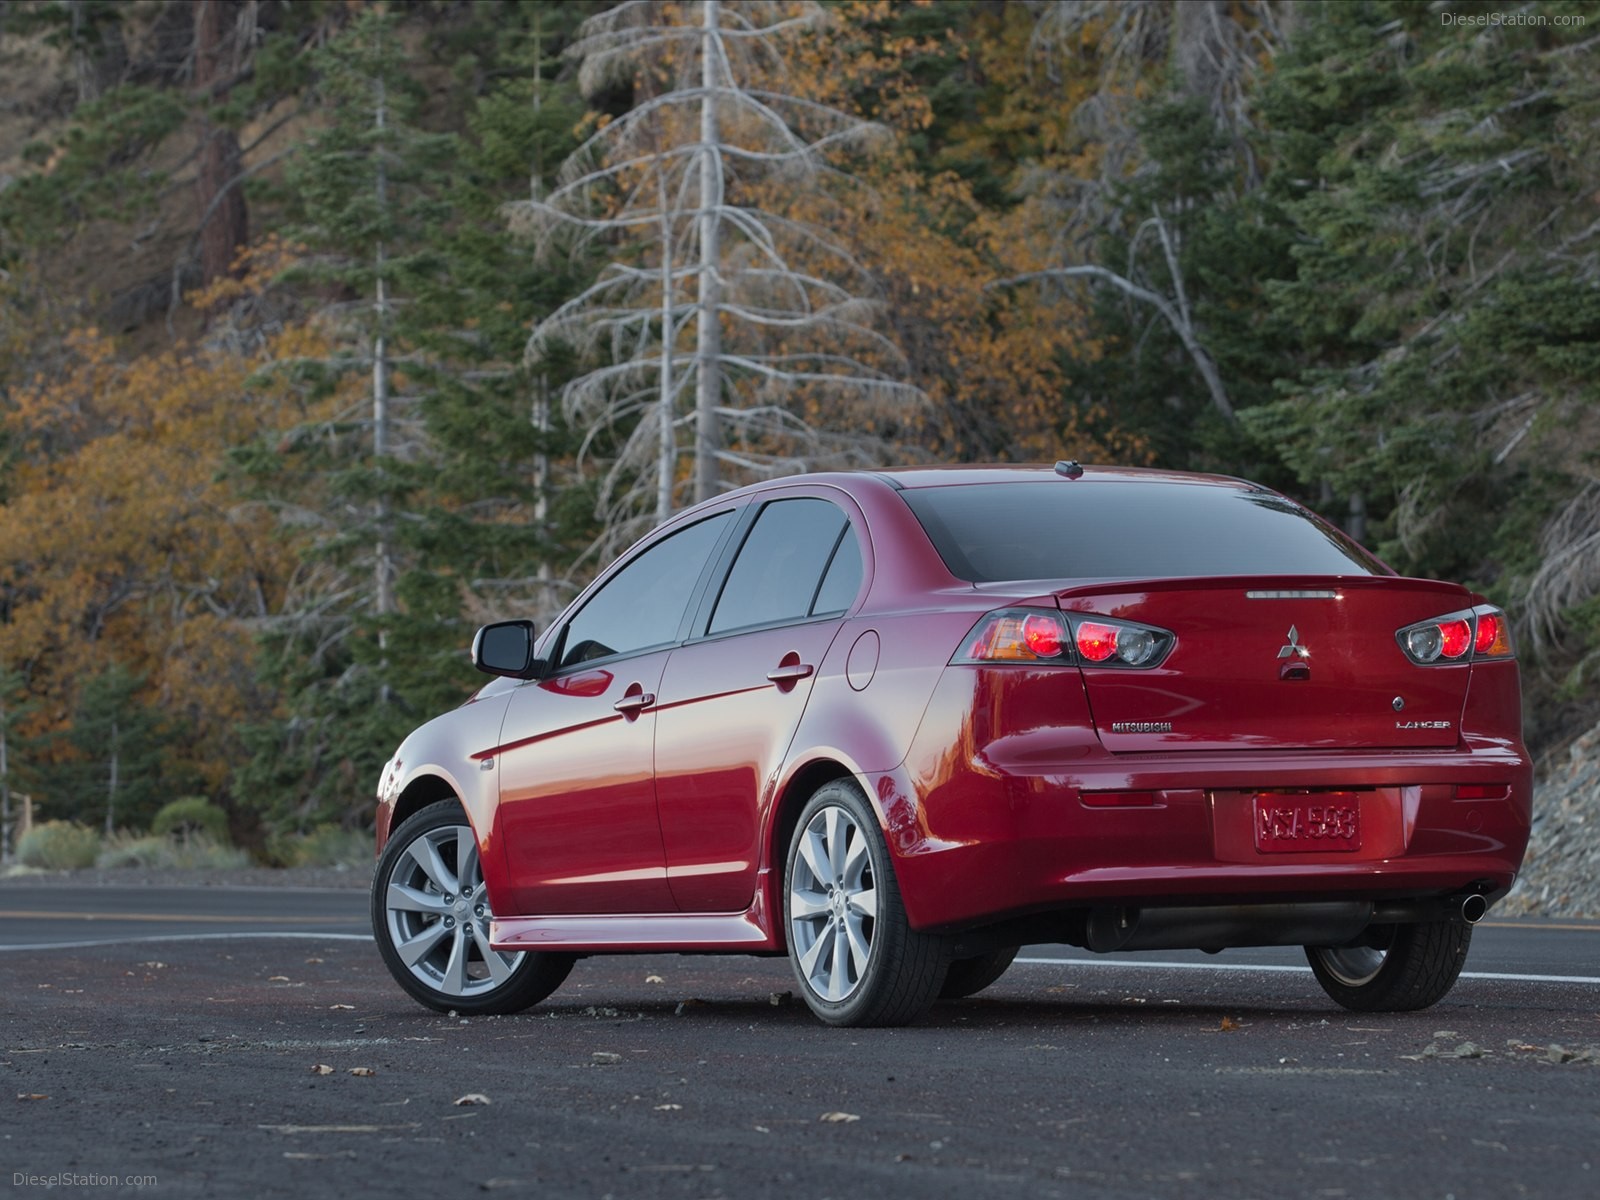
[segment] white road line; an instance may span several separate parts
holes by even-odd
[[[1014,962],[1032,965],[1062,965],[1100,967],[1123,967],[1141,969],[1191,970],[1195,971],[1311,974],[1309,966],[1177,962],[1167,961],[1140,961],[1068,958],[1018,957]],[[1588,984],[1600,985],[1600,977],[1462,971],[1459,978],[1523,982]]]
[[[266,931],[176,935],[156,935],[124,938],[46,943],[0,945],[0,952],[13,952],[117,946],[141,943],[181,942],[245,939],[272,939],[333,940],[371,942],[374,938],[369,934],[323,933],[288,931],[280,932]]]

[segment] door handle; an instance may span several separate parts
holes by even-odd
[[[643,692],[631,692],[616,702],[613,707],[617,711],[631,717],[636,715],[642,710],[655,703],[655,694]]]
[[[782,665],[767,673],[767,678],[775,684],[793,683],[810,676],[814,671],[814,666],[810,664],[800,663]]]

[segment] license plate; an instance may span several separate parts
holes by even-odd
[[[1313,795],[1258,794],[1255,798],[1255,848],[1262,853],[1321,852],[1353,852],[1361,848],[1358,796],[1350,793],[1321,793]]]

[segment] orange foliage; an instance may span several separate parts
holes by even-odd
[[[983,205],[955,170],[928,171],[915,162],[906,142],[933,122],[929,98],[906,71],[909,59],[939,48],[936,42],[886,37],[874,29],[892,13],[887,0],[861,0],[832,8],[828,29],[792,49],[788,82],[802,95],[846,109],[861,95],[872,97],[870,116],[902,134],[899,145],[867,155],[851,169],[867,185],[841,201],[852,209],[840,230],[879,284],[894,336],[909,358],[909,378],[934,401],[921,438],[940,457],[1021,461],[1074,457],[1086,460],[1144,461],[1143,440],[1113,427],[1099,407],[1073,402],[1070,364],[1099,352],[1085,337],[1085,314],[1080,306],[1039,288],[996,288],[997,281],[1060,264],[1059,254],[1021,210],[1000,213]],[[995,137],[1027,137],[1057,144],[1065,140],[1064,116],[1043,104],[1007,100],[1005,117],[993,130],[961,129],[945,160],[993,152]],[[1008,13],[1003,35],[985,53],[984,70],[1001,70],[998,85],[1006,97],[1035,93],[1025,86],[1025,14]]]
[[[223,473],[228,449],[302,416],[273,396],[245,386],[253,364],[239,356],[184,347],[126,362],[119,361],[113,343],[91,328],[70,335],[64,369],[13,389],[0,416],[0,428],[16,455],[0,526],[0,592],[9,611],[0,629],[0,665],[26,671],[44,729],[69,721],[79,683],[117,661],[148,680],[147,699],[192,732],[195,764],[213,785],[226,773],[234,724],[252,707],[251,622],[270,614],[293,560],[269,513],[246,504]],[[314,351],[305,332],[289,332],[266,351],[274,357]]]

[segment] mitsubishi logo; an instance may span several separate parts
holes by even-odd
[[[1288,643],[1279,649],[1277,658],[1281,660],[1293,656],[1303,659],[1309,659],[1311,653],[1307,647],[1299,643],[1297,629],[1293,624],[1288,632]]]

